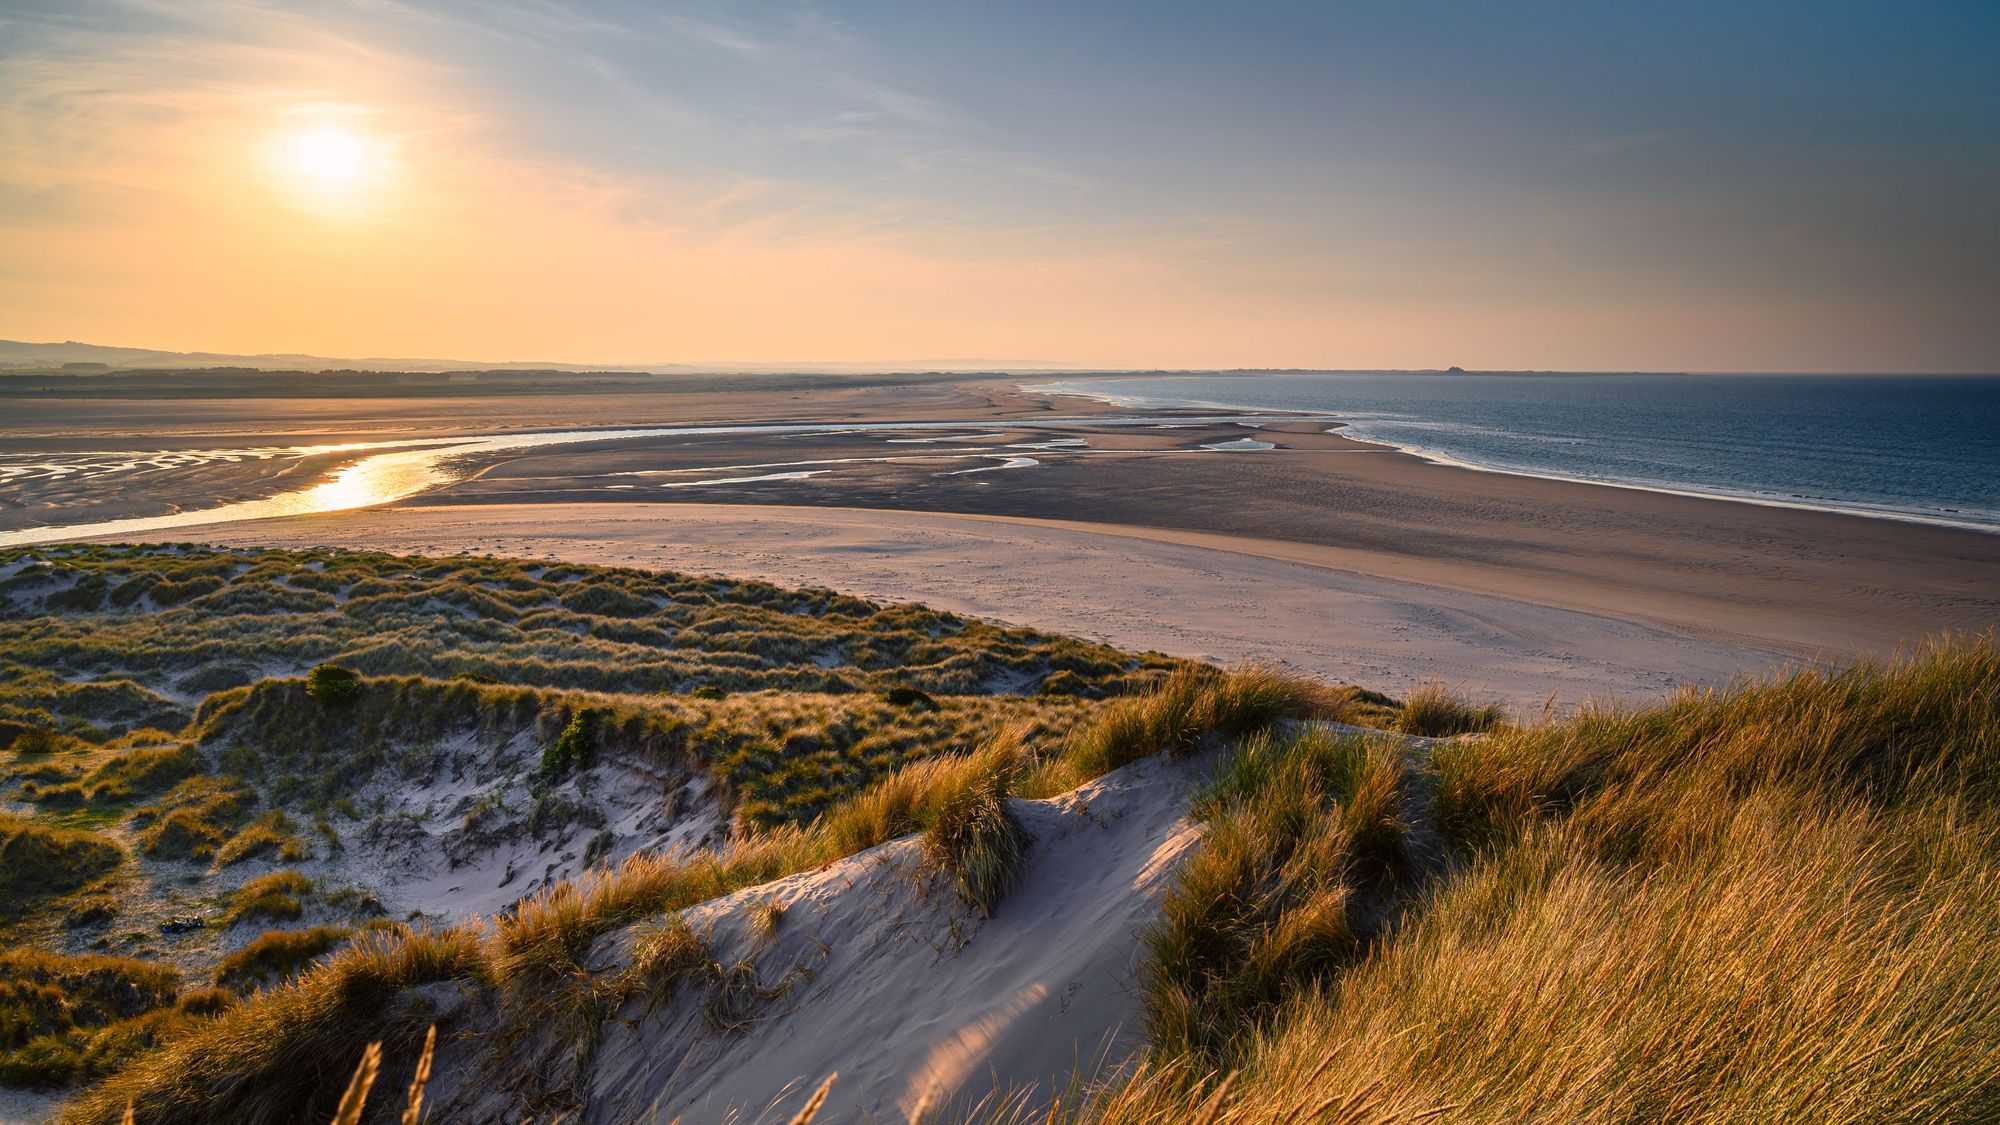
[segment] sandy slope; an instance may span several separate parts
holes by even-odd
[[[1314,675],[1397,692],[1434,677],[1536,711],[1551,693],[1570,703],[1590,695],[1653,696],[1684,683],[1712,682],[1773,667],[1787,658],[1776,646],[1752,641],[1694,637],[1647,622],[1349,571],[1315,563],[1307,547],[1280,558],[1259,554],[1257,541],[942,514],[750,505],[593,504],[389,508],[188,529],[203,541],[241,545],[333,545],[449,554],[464,551],[721,573],[793,585],[826,586],[870,598],[914,601],[1000,621],[1226,663],[1254,660],[1285,664]]]
[[[724,966],[746,960],[769,995],[741,1010],[738,1025],[720,1031],[703,1011],[714,994],[705,984],[685,984],[657,1011],[636,998],[606,1022],[581,1121],[786,1121],[824,1076],[839,1072],[821,1122],[902,1121],[1001,1092],[1040,1102],[1079,1068],[1126,1059],[1144,1040],[1134,976],[1144,952],[1139,937],[1152,920],[1176,863],[1200,837],[1182,813],[1205,763],[1155,758],[1140,761],[1052,800],[1010,802],[1031,841],[1016,884],[989,919],[972,914],[938,873],[924,864],[917,837],[904,838],[809,872],[695,906],[683,915]],[[453,1120],[503,1121],[519,1116],[511,1095],[488,1083],[439,1088],[438,1112]],[[641,924],[601,942],[591,962],[600,979],[613,979],[627,967]],[[759,942],[750,925],[754,906],[768,901],[784,907],[775,937]]]

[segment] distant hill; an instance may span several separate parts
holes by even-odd
[[[292,371],[343,370],[417,372],[470,371],[596,371],[608,369],[661,374],[704,372],[727,373],[867,373],[961,371],[1073,370],[1075,366],[1040,360],[1019,361],[959,358],[885,361],[865,363],[835,362],[687,364],[683,363],[577,364],[535,360],[501,362],[402,357],[334,357],[285,353],[244,354],[173,351],[100,345],[71,341],[42,343],[0,340],[0,369],[31,370],[63,370],[66,365],[102,364],[107,368],[175,369],[232,367]]]
[[[344,370],[382,371],[538,370],[543,371],[582,371],[605,367],[543,362],[479,362],[430,358],[380,357],[347,358],[288,353],[243,354],[175,351],[98,345],[72,341],[46,343],[0,340],[0,367],[20,369],[60,369],[69,364],[101,364],[111,368],[175,369],[230,367],[293,371]],[[661,372],[696,370],[688,365],[648,365],[643,370]]]

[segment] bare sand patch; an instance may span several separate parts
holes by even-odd
[[[1781,665],[1789,651],[1778,643],[1699,637],[1643,621],[1354,572],[1313,562],[1308,545],[1286,545],[1297,557],[1265,557],[1255,542],[1154,531],[927,513],[763,506],[599,503],[577,507],[542,504],[388,508],[188,529],[205,542],[240,545],[337,546],[442,554],[466,552],[726,574],[788,585],[825,586],[872,599],[917,601],[959,613],[1226,664],[1257,660],[1397,693],[1436,678],[1517,708],[1537,710],[1552,693],[1570,705],[1588,696],[1653,697],[1685,684],[1714,683]]]

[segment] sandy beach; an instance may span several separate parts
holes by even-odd
[[[11,480],[12,525],[180,510],[298,486],[344,455],[263,459],[230,455],[240,448],[653,425],[826,425],[777,433],[718,430],[509,450],[466,458],[445,484],[387,506],[112,537],[534,555],[730,574],[930,604],[998,620],[1227,663],[1257,659],[1394,691],[1437,678],[1520,707],[1589,696],[1641,697],[1805,661],[1882,657],[1945,631],[1979,632],[2000,625],[2000,536],[1884,520],[1464,470],[1344,438],[1331,418],[1132,411],[988,381],[910,387],[861,387],[805,398],[787,393],[185,403],[35,403],[7,428],[13,447],[36,454],[132,448],[147,425],[215,453],[189,469]]]
[[[1649,695],[1777,665],[1786,657],[1775,648],[1705,640],[1615,618],[1359,574],[1306,560],[1260,555],[1240,541],[976,516],[742,505],[598,504],[570,513],[538,505],[429,506],[266,521],[201,529],[200,541],[243,545],[344,546],[446,554],[465,551],[728,574],[795,586],[826,586],[872,598],[920,602],[980,617],[1225,663],[1260,661],[1284,664],[1317,675],[1396,691],[1436,678],[1520,707],[1539,706],[1551,692],[1571,703],[1589,695]]]

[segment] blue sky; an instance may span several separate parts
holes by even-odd
[[[578,358],[583,360],[1033,358],[1084,364],[1946,370],[2000,368],[2000,4],[1982,3],[669,4],[616,2],[259,4],[240,0],[34,4],[0,4],[0,223],[20,251],[0,250],[0,334],[172,346]],[[385,153],[377,200],[285,221],[291,274],[245,211],[279,199],[222,201],[233,139],[282,130],[309,114],[327,115]],[[327,271],[462,280],[473,294],[412,317],[356,297],[348,315],[224,317],[195,309],[298,283],[324,313]],[[111,314],[93,292],[132,304],[165,279],[105,258],[118,245],[186,255],[162,230],[197,230],[244,274],[206,267],[173,317]],[[647,280],[659,260],[708,277]],[[509,289],[491,279],[509,268],[540,279]],[[161,163],[187,169],[186,183],[161,182]],[[595,306],[570,290],[605,287]]]

